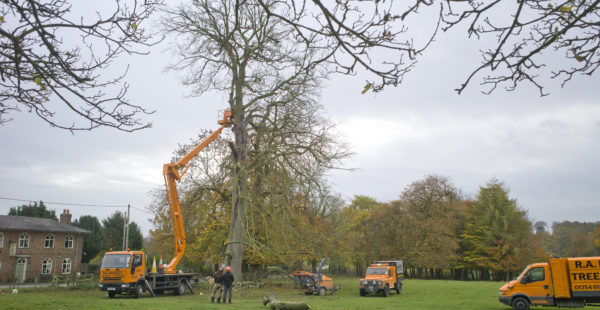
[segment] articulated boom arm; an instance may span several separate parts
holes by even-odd
[[[164,268],[164,273],[176,273],[176,266],[182,258],[184,254],[186,246],[186,241],[177,189],[176,182],[179,181],[188,170],[190,161],[194,158],[205,148],[216,139],[225,127],[231,127],[233,123],[232,114],[230,110],[225,110],[223,117],[217,122],[222,126],[215,131],[177,162],[165,164],[163,168],[163,173],[165,180],[166,189],[172,224],[174,233],[175,249],[175,254],[172,260]],[[185,167],[184,171],[180,174],[179,169]]]

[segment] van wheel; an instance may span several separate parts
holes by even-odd
[[[366,294],[364,290],[362,289],[360,289],[360,296],[365,296]]]
[[[143,288],[141,283],[138,283],[135,288],[134,293],[135,298],[140,298],[142,296],[143,292]]]
[[[528,310],[530,309],[530,305],[529,302],[526,298],[522,297],[519,297],[515,298],[512,304],[514,310]]]
[[[325,296],[327,291],[325,287],[320,287],[318,291],[319,296]]]
[[[388,297],[390,295],[390,291],[389,286],[390,285],[386,284],[384,290],[384,297]]]
[[[397,294],[401,294],[402,290],[402,284],[401,282],[397,282],[395,285],[395,289]]]

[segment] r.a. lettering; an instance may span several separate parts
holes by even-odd
[[[575,261],[575,268],[592,268],[592,269],[596,268],[596,267],[591,260],[587,260],[587,261]],[[585,262],[585,266],[582,264]]]
[[[592,273],[591,272],[589,273],[572,273],[573,281],[600,281],[600,272],[596,272]]]

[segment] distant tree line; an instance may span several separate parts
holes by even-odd
[[[554,222],[550,232],[545,222],[532,223],[526,212],[517,205],[516,199],[510,197],[508,188],[503,182],[493,179],[481,186],[475,198],[465,198],[447,177],[433,175],[414,182],[405,188],[397,201],[379,202],[367,196],[357,196],[347,205],[334,196],[322,200],[321,208],[314,207],[314,202],[299,193],[288,192],[289,205],[279,200],[275,208],[264,206],[248,215],[253,224],[247,230],[247,238],[255,242],[246,244],[247,257],[245,261],[245,277],[264,275],[269,265],[279,265],[290,270],[306,266],[314,268],[321,257],[330,257],[330,272],[343,272],[361,275],[372,260],[404,259],[407,277],[436,279],[493,280],[503,281],[514,278],[528,264],[545,260],[550,255],[562,257],[600,255],[600,223]],[[188,247],[184,264],[198,264],[204,262],[219,263],[222,259],[222,247],[227,235],[228,221],[227,195],[219,195],[215,187],[197,185],[185,189],[182,195],[182,207],[188,231]],[[167,206],[158,194],[153,209],[155,213],[155,228],[151,232],[156,252],[168,253],[172,251],[172,238]]]
[[[509,188],[500,181],[493,179],[479,189],[477,196],[473,199],[464,198],[446,177],[429,176],[414,182],[405,189],[399,200],[386,203],[380,203],[368,197],[357,196],[348,207],[343,210],[343,217],[348,220],[348,243],[353,245],[349,253],[357,273],[362,274],[364,266],[371,260],[399,258],[405,260],[407,276],[423,278],[474,280],[508,280],[514,278],[528,264],[544,260],[550,255],[561,257],[600,255],[600,223],[554,222],[550,233],[547,229],[547,224],[543,222],[532,223],[528,218],[527,212],[518,206],[515,199],[509,197]]]
[[[119,211],[100,221],[97,217],[89,215],[82,216],[72,221],[72,225],[90,231],[90,234],[84,234],[82,252],[82,263],[88,263],[99,255],[107,251],[111,248],[115,250],[121,250],[123,242],[123,230],[125,218],[125,214]],[[41,202],[10,208],[8,215],[53,219],[58,221],[55,210],[49,210],[41,200]],[[129,227],[129,236],[128,245],[130,249],[143,249],[143,235],[138,225],[134,222],[130,222]]]

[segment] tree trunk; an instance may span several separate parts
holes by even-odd
[[[246,216],[248,179],[247,164],[247,158],[249,142],[247,125],[243,102],[243,91],[242,87],[245,76],[242,65],[239,73],[234,67],[234,75],[230,97],[230,105],[234,120],[234,125],[232,129],[236,143],[231,147],[232,151],[233,175],[232,204],[231,220],[229,233],[228,254],[228,260],[235,278],[238,282],[242,280],[242,265],[244,250],[244,225]]]

